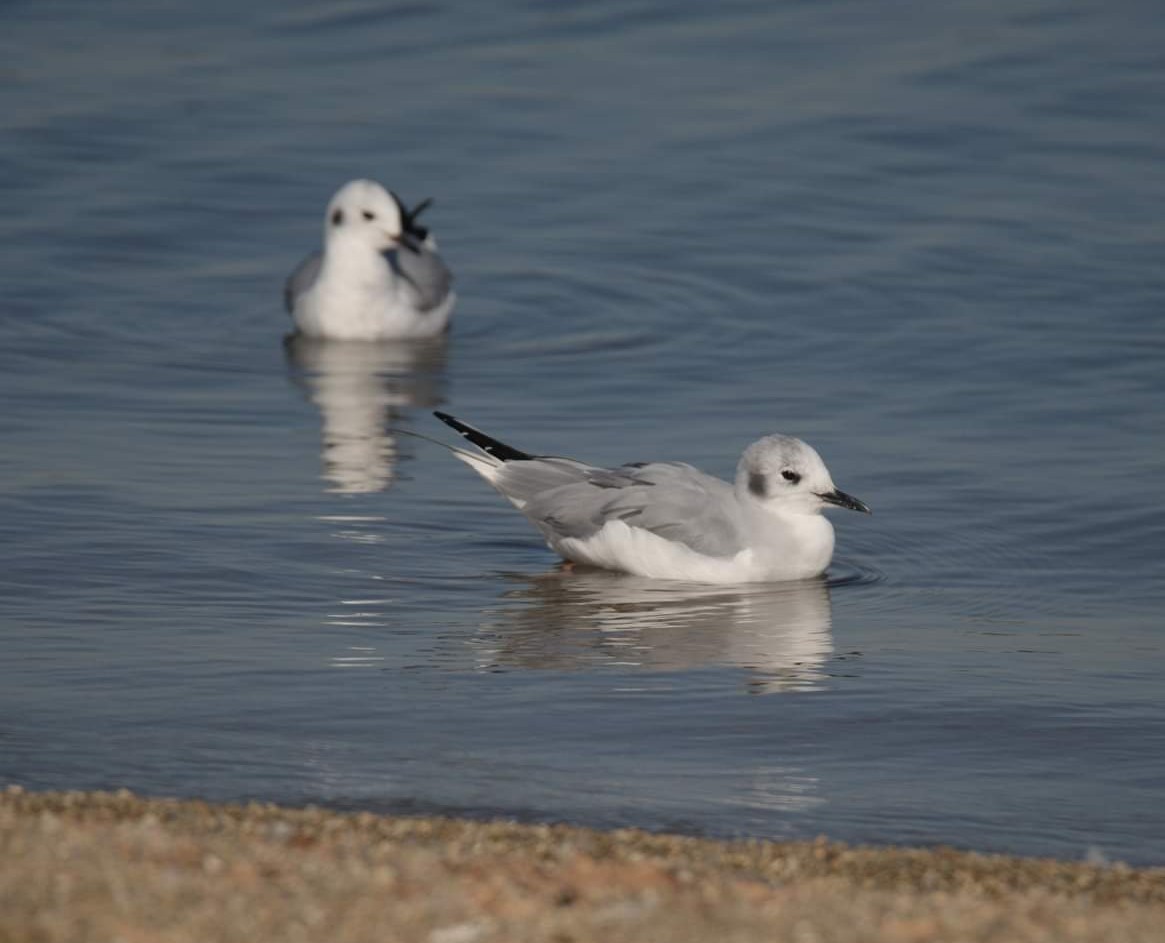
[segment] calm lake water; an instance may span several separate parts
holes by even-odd
[[[38,788],[130,788],[148,793],[635,826],[721,836],[813,836],[1165,863],[1165,9],[1152,2],[514,3],[277,3],[9,3],[0,45],[0,171],[5,249],[0,259],[0,780]],[[397,429],[456,440],[429,412],[447,409],[526,449],[598,460],[681,459],[729,476],[744,445],[773,430],[799,435],[820,449],[840,486],[870,503],[875,515],[835,514],[839,551],[827,581],[734,588],[650,582],[603,573],[563,573],[524,520],[445,451]],[[379,178],[411,202],[424,197],[461,296],[448,344],[419,349],[283,344],[282,278],[318,241],[324,205],[336,186],[355,175]]]

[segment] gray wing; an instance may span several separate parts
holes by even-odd
[[[571,459],[544,456],[518,460],[506,461],[500,464],[490,480],[494,487],[537,523],[527,508],[537,504],[542,497],[567,487],[578,485],[589,490],[588,475],[601,470]]]
[[[508,462],[496,485],[512,500],[511,475],[522,493],[522,512],[549,538],[587,538],[611,520],[620,520],[711,556],[732,556],[746,546],[742,516],[732,486],[683,463],[656,463],[601,469],[562,459],[536,459],[528,462]]]
[[[416,305],[422,311],[432,310],[444,302],[450,293],[453,279],[451,273],[439,255],[427,240],[418,253],[406,248],[389,250],[383,254],[395,273],[406,281],[414,289]]]
[[[293,311],[296,298],[310,288],[318,277],[322,261],[322,252],[318,250],[309,255],[294,269],[285,282],[284,291],[284,298],[286,310],[290,313]]]

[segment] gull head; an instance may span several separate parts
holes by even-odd
[[[815,514],[827,507],[834,506],[870,513],[869,508],[861,501],[837,489],[824,462],[811,446],[797,438],[783,435],[770,435],[750,445],[743,454],[738,466],[736,478],[736,492],[748,500],[757,502],[770,511],[786,514]]]
[[[335,193],[327,208],[324,223],[324,242],[328,247],[334,244],[363,245],[376,252],[391,250],[403,245],[416,252],[419,247],[412,236],[406,232],[402,207],[396,196],[375,181],[361,179],[348,182]]]

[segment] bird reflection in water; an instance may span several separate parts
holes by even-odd
[[[314,339],[295,334],[284,343],[291,377],[320,410],[323,474],[331,492],[352,494],[385,491],[394,481],[399,454],[398,440],[389,428],[413,407],[429,408],[443,402],[445,355],[445,339],[401,342],[357,342]]]
[[[777,584],[714,585],[659,581],[605,571],[575,568],[523,579],[524,585],[506,592],[501,606],[491,610],[477,641],[479,667],[578,670],[608,667],[626,671],[672,672],[717,665],[737,666],[748,671],[748,691],[758,694],[819,689],[827,676],[825,666],[833,651],[829,589],[824,578]]]

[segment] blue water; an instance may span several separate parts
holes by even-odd
[[[650,827],[710,835],[811,836],[1165,863],[1165,265],[1165,11],[1153,3],[535,3],[291,4],[10,3],[0,44],[0,192],[5,248],[0,261],[0,780],[38,788],[130,788],[148,793]],[[875,515],[834,514],[839,550],[827,582],[736,588],[660,584],[600,573],[564,573],[522,518],[445,451],[398,429],[446,438],[431,408],[445,408],[524,448],[607,462],[678,458],[729,476],[744,445],[770,431],[798,434],[819,448],[840,486],[871,504]],[[435,196],[429,215],[461,297],[449,343],[418,349],[283,344],[282,278],[318,241],[326,199],[347,178],[379,178],[409,201]]]

